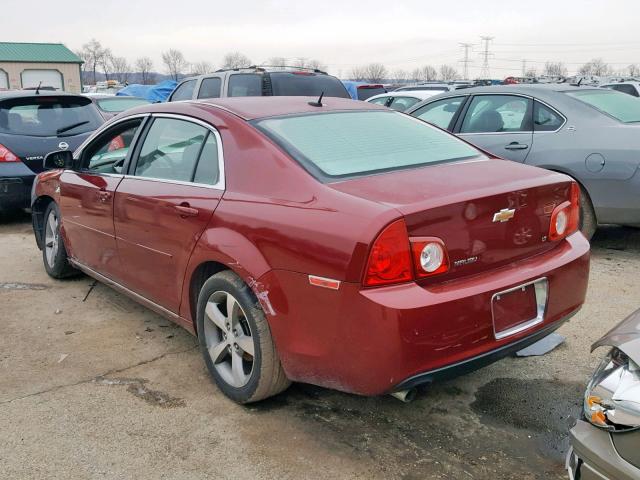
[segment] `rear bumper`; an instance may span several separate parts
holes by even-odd
[[[558,327],[582,306],[585,298],[589,268],[589,244],[581,234],[573,234],[551,251],[489,272],[428,287],[422,287],[414,283],[365,290],[358,284],[342,283],[338,291],[311,286],[306,275],[294,272],[272,271],[261,278],[263,307],[275,314],[268,317],[283,366],[290,379],[366,395],[382,394],[479,368],[537,341]],[[506,338],[495,339],[491,303],[493,294],[543,277],[547,279],[549,287],[547,302],[542,322]]]
[[[28,167],[21,162],[13,162],[0,165],[0,211],[12,210],[29,207],[31,188],[35,175]]]
[[[567,456],[566,465],[570,480],[640,480],[640,470],[621,458],[614,446],[609,432],[597,428],[582,420],[578,420],[575,426],[570,431],[571,448]]]

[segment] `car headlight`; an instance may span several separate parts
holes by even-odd
[[[588,385],[584,402],[584,415],[595,426],[613,431],[623,431],[640,428],[640,367],[623,352],[617,348],[613,348],[601,363],[597,369]]]

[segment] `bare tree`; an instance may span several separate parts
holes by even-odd
[[[135,62],[136,69],[137,69],[141,76],[142,84],[149,84],[154,80],[154,76],[151,72],[153,68],[153,61],[148,57],[139,57]]]
[[[358,81],[362,81],[366,80],[366,75],[367,73],[365,67],[361,66],[356,66],[351,69],[350,74],[350,79]]]
[[[432,81],[436,79],[438,74],[435,68],[429,65],[425,65],[425,66],[418,68],[413,71],[411,75],[415,81]]]
[[[390,75],[392,80],[396,83],[404,83],[408,80],[409,76],[408,72],[406,70],[402,69],[395,69]]]
[[[546,62],[543,71],[544,75],[566,77],[568,73],[567,68],[563,62]]]
[[[454,67],[447,65],[442,65],[440,68],[440,79],[446,82],[455,80],[460,77],[457,71]]]
[[[640,75],[640,65],[636,64],[632,64],[627,67],[627,72],[629,76],[634,77],[639,77]]]
[[[213,71],[214,69],[213,65],[209,62],[205,61],[200,61],[202,62],[193,63],[191,66],[191,70],[193,74],[199,75],[209,73]]]
[[[596,58],[585,64],[579,69],[579,74],[584,75],[605,76],[611,74],[612,70],[610,66],[604,62],[602,58]]]
[[[274,56],[276,57],[270,57],[267,61],[266,63],[270,66],[279,67],[283,67],[287,65],[287,58],[279,56]]]
[[[104,53],[101,59],[100,64],[105,75],[105,79],[109,81],[109,76],[112,71],[112,61],[113,55],[110,49],[104,48]]]
[[[110,58],[111,68],[112,72],[118,82],[123,84],[127,82],[131,71],[131,66],[128,62],[125,57],[119,57],[113,56]]]
[[[311,59],[304,65],[302,66],[311,69],[319,70],[322,71],[326,71],[328,67],[319,60],[315,59]]]
[[[162,53],[162,59],[167,71],[173,80],[177,81],[188,65],[188,63],[184,57],[183,52],[173,49],[167,51]]]
[[[226,69],[230,69],[247,67],[251,65],[251,60],[245,55],[237,51],[228,53],[224,56],[223,61],[222,68]]]
[[[387,73],[387,69],[383,64],[374,62],[364,66],[364,75],[366,80],[372,82],[379,82],[386,78]]]
[[[92,72],[93,83],[95,84],[97,80],[96,73],[99,65],[104,64],[104,58],[108,51],[108,50],[104,48],[100,42],[94,38],[82,46],[82,51],[83,53],[81,58],[85,59],[86,65],[85,69],[87,69]]]
[[[91,63],[91,58],[88,52],[84,50],[78,50],[74,52],[83,62],[81,65],[81,74],[83,83],[88,81],[87,68],[90,68]]]
[[[526,69],[524,73],[524,76],[528,78],[533,78],[537,77],[537,69],[534,67],[530,67]]]

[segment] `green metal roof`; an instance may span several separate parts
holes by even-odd
[[[59,43],[55,44],[51,43],[26,43],[0,42],[0,62],[35,62],[58,63],[84,63],[81,59],[64,45]]]

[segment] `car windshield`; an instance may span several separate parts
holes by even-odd
[[[69,136],[93,131],[102,124],[102,120],[90,99],[79,97],[52,97],[43,96],[41,97],[29,97],[6,100],[0,104],[0,133],[41,137],[58,136]]]
[[[97,105],[102,111],[110,113],[118,113],[134,107],[149,104],[150,102],[144,99],[140,98],[115,97],[111,98],[107,98],[96,100]]]
[[[598,90],[593,89],[568,91],[567,94],[609,115],[624,123],[629,123],[640,122],[640,99],[623,93],[607,89],[602,89]]]
[[[380,110],[372,111],[333,112],[269,118],[255,121],[254,125],[270,137],[317,178],[322,180],[395,170],[436,163],[484,157],[479,151],[461,140],[426,123],[401,113]]]
[[[330,75],[302,72],[270,72],[270,77],[274,96],[318,96],[324,92],[324,96],[328,97],[351,98],[341,81]]]

